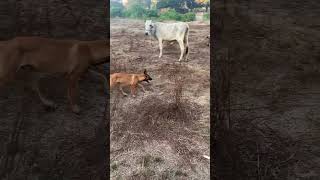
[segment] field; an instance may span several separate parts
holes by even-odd
[[[140,20],[116,19],[111,19],[111,64],[110,69],[111,73],[119,72],[136,73],[142,73],[145,68],[153,79],[150,83],[142,83],[146,90],[146,94],[138,88],[138,95],[134,99],[131,95],[124,97],[116,87],[111,93],[110,107],[111,113],[110,133],[111,149],[110,159],[111,179],[209,179],[209,159],[204,157],[209,155],[209,123],[210,104],[209,100],[210,82],[209,75],[210,53],[206,37],[210,31],[209,24],[198,22],[189,23],[190,28],[189,43],[190,53],[188,62],[178,62],[180,51],[178,44],[164,44],[163,55],[161,59],[158,58],[159,52],[158,42],[154,39],[144,35],[144,21]],[[129,88],[124,90],[130,93]]]
[[[232,144],[228,149],[232,150],[232,154],[239,164],[237,172],[230,168],[231,164],[220,164],[225,171],[214,169],[221,174],[222,179],[227,179],[229,173],[238,176],[231,179],[319,179],[320,172],[319,145],[320,133],[319,114],[320,100],[319,91],[320,87],[319,40],[319,18],[313,18],[319,15],[320,2],[308,2],[277,0],[267,0],[262,2],[251,1],[245,2],[236,2],[234,13],[225,14],[222,3],[213,5],[217,8],[215,16],[217,20],[225,18],[225,27],[222,32],[220,24],[216,21],[215,32],[221,31],[219,35],[221,40],[215,47],[214,52],[228,60],[228,67],[230,83],[230,109],[229,113],[232,125],[232,140],[228,142],[223,138],[221,143]],[[227,158],[223,159],[221,154],[221,162],[227,162]],[[229,56],[225,53],[229,50]]]
[[[40,88],[44,92],[45,96],[54,101],[59,107],[54,111],[46,109],[42,104],[36,93],[25,87],[24,81],[29,81],[30,72],[18,72],[17,80],[12,82],[1,88],[0,93],[0,168],[0,179],[32,179],[60,179],[64,178],[75,179],[98,179],[105,170],[103,166],[106,162],[102,157],[106,156],[103,144],[105,137],[100,135],[105,129],[105,121],[104,117],[106,101],[103,86],[98,78],[88,73],[80,82],[80,106],[82,110],[80,115],[76,115],[70,111],[69,103],[67,97],[67,83],[63,78],[53,76],[42,79]]]
[[[80,81],[80,103],[81,111],[80,115],[76,115],[70,111],[67,95],[67,83],[65,79],[57,76],[49,76],[41,80],[40,88],[45,96],[55,102],[59,106],[55,111],[49,110],[44,107],[36,93],[24,87],[30,79],[30,72],[19,71],[16,81],[12,81],[4,86],[0,86],[0,179],[26,179],[30,180],[43,179],[49,180],[60,179],[80,179],[87,180],[100,179],[105,172],[105,157],[107,156],[105,146],[106,132],[104,115],[107,101],[103,86],[99,78],[89,73],[84,75]],[[49,1],[51,2],[24,0],[26,1],[0,1],[0,8],[0,40],[7,40],[17,36],[39,36],[60,39],[71,39],[86,40],[107,39],[108,35],[105,14],[105,1]]]

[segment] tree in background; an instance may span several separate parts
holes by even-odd
[[[124,8],[123,4],[117,1],[111,1],[110,4],[110,16],[113,17],[121,17],[123,16],[123,12]]]
[[[180,13],[186,13],[190,11],[190,10],[195,8],[200,7],[200,3],[199,5],[195,0],[159,0],[157,4],[157,9],[169,8],[176,9],[174,10]]]
[[[151,4],[152,4],[151,0],[145,0],[145,4],[148,9],[151,9]]]
[[[159,0],[151,0],[151,9],[156,9],[158,1]]]
[[[206,8],[206,12],[208,12],[208,8],[210,7],[210,0],[195,0],[199,5]]]

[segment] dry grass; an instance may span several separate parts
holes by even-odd
[[[154,80],[150,83],[142,83],[148,92],[144,93],[138,88],[138,95],[135,99],[130,96],[124,97],[116,88],[111,94],[111,163],[110,167],[112,179],[187,179],[194,178],[209,179],[209,161],[201,156],[209,154],[209,111],[205,105],[209,106],[209,71],[205,68],[209,63],[209,48],[203,50],[203,56],[196,57],[191,53],[191,61],[178,63],[179,49],[176,44],[165,44],[163,58],[158,60],[157,42],[151,41],[143,35],[143,21],[136,21],[117,19],[116,23],[111,21],[111,43],[113,48],[112,53],[111,72],[120,72],[137,73],[147,69],[148,73]],[[200,32],[195,27],[190,42],[206,47],[205,42],[205,37],[200,41],[191,40]]]
[[[229,42],[228,47],[232,52],[230,57],[231,93],[231,109],[232,135],[231,142],[227,142],[238,154],[239,167],[236,173],[245,179],[318,179],[320,172],[319,151],[319,124],[315,122],[319,119],[319,115],[310,115],[310,111],[319,112],[319,62],[316,55],[319,51],[319,29],[312,27],[314,18],[307,18],[310,14],[314,15],[319,3],[313,7],[307,2],[301,4],[309,6],[299,6],[293,1],[275,1],[271,0],[264,3],[249,2],[249,5],[243,2],[237,3],[236,14],[230,18],[225,27],[223,42]],[[302,12],[308,12],[308,15],[297,14]],[[217,10],[218,16],[222,12]],[[215,54],[220,50],[216,49]],[[230,169],[225,170],[230,173]]]

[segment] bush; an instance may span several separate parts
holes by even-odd
[[[160,14],[159,20],[171,20],[182,21],[186,22],[195,20],[195,13],[191,12],[185,14],[181,14],[177,12],[173,9],[169,9],[169,10],[165,12]]]
[[[123,15],[124,8],[122,4],[117,2],[111,2],[110,11],[110,16],[113,17],[122,17]]]
[[[205,13],[203,16],[203,20],[210,20],[210,13]]]
[[[160,14],[159,19],[160,20],[173,20],[180,21],[182,17],[181,14],[180,14],[173,9],[169,9],[169,10]]]
[[[126,17],[135,18],[141,18],[146,16],[146,11],[147,11],[143,6],[142,4],[138,3],[135,3],[131,4],[128,8],[124,13],[124,14]]]
[[[158,15],[157,10],[153,9],[149,10],[146,10],[145,16],[147,17],[151,17],[149,18],[154,17],[158,17]]]
[[[113,17],[122,17],[123,15],[123,9],[119,7],[111,7],[110,12],[110,16]]]
[[[191,12],[184,14],[181,15],[181,21],[187,22],[192,21],[194,21],[196,16],[195,13]]]

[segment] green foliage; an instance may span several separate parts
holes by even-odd
[[[183,13],[187,13],[190,9],[194,9],[195,8],[200,7],[200,3],[199,5],[195,0],[159,0],[159,2],[157,4],[157,9],[168,8],[174,9],[177,11],[175,12]]]
[[[153,9],[148,10],[148,8],[145,13],[145,16],[148,17],[152,18],[153,17],[158,17],[158,13],[157,10]]]
[[[175,11],[175,9],[169,9],[169,10],[165,12],[160,14],[159,19],[159,20],[163,21],[164,20],[169,20],[182,21],[186,22],[195,20],[195,13],[191,12],[185,14],[181,14]]]
[[[203,16],[203,20],[210,20],[210,13],[205,13]]]
[[[110,11],[110,16],[113,17],[122,17],[123,15],[124,8],[122,4],[118,2],[111,2]]]
[[[124,14],[126,17],[135,18],[141,18],[146,16],[146,10],[143,5],[143,4],[137,2],[135,3],[129,4],[129,6],[127,10],[126,10]]]
[[[167,20],[184,21],[186,22],[195,20],[195,13],[191,12],[186,13],[182,14],[178,12],[174,9],[172,8],[167,11],[160,14],[160,17],[158,14],[158,10],[156,9],[151,9],[147,8],[146,4],[142,3],[138,0],[132,0],[128,5],[127,9],[124,8],[121,3],[116,2],[112,2],[111,4],[110,15],[112,17],[120,17],[135,18],[146,19],[146,18],[150,19]],[[179,2],[181,1],[179,0],[166,0],[175,3],[174,1]]]
[[[180,13],[177,12],[173,9],[169,9],[169,10],[160,14],[159,19],[160,20],[173,20],[180,21],[182,17]]]
[[[184,14],[181,15],[181,21],[187,22],[192,21],[194,21],[196,16],[195,13],[191,12]]]

